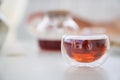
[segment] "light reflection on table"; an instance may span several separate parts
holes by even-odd
[[[19,48],[24,48],[22,49],[18,49],[16,50],[21,50],[20,52],[26,53],[26,55],[14,56],[1,55],[0,58],[0,80],[120,80],[120,61],[120,56],[116,56],[118,57],[112,55],[108,58],[107,62],[100,67],[96,68],[80,68],[70,67],[66,65],[62,57],[61,52],[50,52],[38,51],[34,50],[35,48],[33,44],[33,46],[29,46],[34,43],[30,42],[28,42],[25,44],[21,42]]]

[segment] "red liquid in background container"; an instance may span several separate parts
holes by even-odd
[[[39,47],[44,50],[59,51],[61,50],[61,41],[59,40],[39,40],[38,43],[39,43]]]
[[[106,39],[99,39],[95,40],[72,40],[68,42],[67,41],[63,43],[63,44],[65,48],[65,50],[68,56],[74,60],[78,61],[79,62],[86,62],[84,63],[92,62],[99,59],[100,58],[104,55],[107,49]]]

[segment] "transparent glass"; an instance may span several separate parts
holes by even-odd
[[[107,35],[103,34],[93,34],[91,35],[65,35],[62,37],[61,48],[62,54],[66,61],[66,62],[72,66],[85,67],[95,67],[99,66],[104,63],[108,56],[108,52],[107,52],[110,47],[109,38]]]

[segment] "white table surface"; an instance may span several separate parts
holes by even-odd
[[[120,80],[120,52],[117,52],[113,51],[108,59],[101,67],[95,68],[78,68],[68,67],[65,63],[62,57],[61,52],[42,52],[37,50],[37,47],[35,42],[27,42],[29,41],[23,42],[18,41],[13,43],[16,43],[10,46],[10,44],[4,48],[2,55],[0,57],[0,80]]]

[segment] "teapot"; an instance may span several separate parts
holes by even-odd
[[[40,19],[34,17],[32,21],[31,21],[29,25],[29,29],[32,30],[29,32],[32,32],[38,39],[38,44],[40,48],[40,49],[44,50],[48,50],[57,51],[61,49],[61,39],[64,34],[77,34],[79,31],[79,27],[75,20],[73,18],[72,14],[70,12],[61,10],[52,10],[54,11],[50,10],[52,11],[48,11],[43,14],[39,15],[42,16],[38,18]]]

